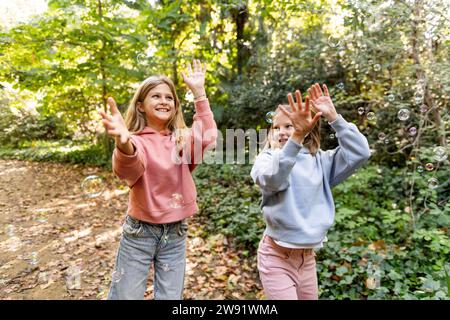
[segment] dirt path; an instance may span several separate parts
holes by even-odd
[[[119,240],[128,197],[128,188],[110,173],[99,169],[74,165],[29,162],[10,160],[0,160],[0,299],[106,299]],[[261,287],[256,270],[256,257],[246,258],[239,256],[239,251],[233,248],[224,237],[217,235],[202,239],[201,224],[196,216],[189,221],[188,253],[184,299],[263,299]],[[88,198],[81,189],[81,183],[88,175],[96,175],[103,178],[105,189],[99,197]],[[153,298],[153,288],[150,275],[146,299]]]

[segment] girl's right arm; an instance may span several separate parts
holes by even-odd
[[[251,176],[254,181],[261,189],[263,193],[270,194],[285,190],[289,187],[289,182],[288,178],[290,173],[296,162],[296,157],[303,145],[298,143],[291,137],[286,143],[286,145],[280,150],[265,150],[257,157],[251,171]]]
[[[145,168],[145,158],[140,147],[138,142],[133,140],[127,128],[124,120],[118,109],[114,99],[110,97],[108,100],[108,105],[110,109],[111,115],[109,115],[103,111],[98,111],[102,117],[102,122],[108,134],[115,139],[116,147],[113,153],[112,165],[113,171],[119,179],[125,179],[131,187],[140,177],[143,173]]]

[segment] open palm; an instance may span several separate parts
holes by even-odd
[[[193,69],[190,63],[188,65],[188,69],[187,73],[181,72],[184,81],[189,88],[194,94],[195,96],[204,92],[205,76],[206,71],[206,67],[198,60],[193,60]]]
[[[117,107],[116,103],[112,97],[110,97],[107,102],[110,109],[111,115],[108,114],[103,111],[98,111],[102,117],[102,122],[108,134],[116,138],[119,138],[121,143],[124,144],[129,140],[130,134],[128,130],[125,122],[120,112]]]
[[[307,91],[311,98],[311,102],[313,110],[317,112],[322,112],[324,116],[328,119],[333,118],[337,115],[334,105],[329,95],[329,92],[327,87],[324,83],[323,87],[324,91],[322,91],[320,85],[316,83],[310,87]]]
[[[297,107],[290,92],[288,95],[288,99],[292,112],[290,112],[284,107],[280,105],[280,110],[290,119],[295,130],[298,133],[304,138],[312,129],[323,113],[319,112],[312,118],[309,106],[309,97],[305,97],[305,105],[303,109],[301,95],[300,90],[296,90],[295,95],[296,93]]]

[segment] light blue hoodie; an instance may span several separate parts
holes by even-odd
[[[328,229],[333,225],[335,209],[331,188],[346,179],[367,161],[370,156],[368,141],[359,131],[355,125],[347,121],[339,114],[337,119],[330,124],[335,131],[339,144],[337,148],[326,151],[318,150],[315,156],[311,155],[306,147],[290,139],[286,143],[282,149],[266,149],[258,155],[251,171],[251,176],[262,192],[262,201],[261,206],[266,224],[265,234],[276,240],[297,244],[317,244],[324,240]]]

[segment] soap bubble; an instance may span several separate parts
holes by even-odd
[[[341,90],[343,90],[345,88],[344,83],[341,82],[337,84],[337,88]]]
[[[34,266],[38,264],[38,254],[37,252],[33,252],[30,254],[29,263],[30,265]]]
[[[390,140],[386,138],[384,141],[385,144],[389,144]]]
[[[437,179],[435,178],[430,178],[428,181],[428,187],[431,189],[435,189],[437,188],[439,184]]]
[[[81,188],[83,192],[86,196],[90,198],[94,198],[100,195],[104,190],[105,186],[103,182],[103,179],[95,175],[90,175],[84,179],[81,185]]]
[[[428,111],[428,106],[424,104],[423,103],[420,107],[420,112],[423,113],[424,113]]]
[[[409,119],[410,113],[411,112],[407,109],[401,109],[400,111],[399,109],[398,115],[398,119],[402,120],[400,121],[405,121]]]
[[[419,165],[417,168],[417,172],[422,173],[424,170],[423,166]]]
[[[375,64],[373,67],[375,71],[380,71],[381,69],[381,65],[379,64]]]
[[[417,129],[415,127],[411,127],[410,129],[409,127],[409,133],[411,136],[415,136],[417,133]]]
[[[276,112],[272,111],[270,111],[266,113],[266,122],[270,124],[274,123],[273,122],[273,119],[276,114]]]
[[[365,111],[366,110],[362,107],[359,107],[358,109],[358,113],[359,115],[363,115]]]
[[[141,53],[139,54],[138,54],[136,58],[138,63],[141,63],[142,64],[147,62],[148,61],[148,57],[145,54]]]
[[[15,229],[14,225],[8,225],[6,229],[7,231],[7,235],[10,237],[14,237],[15,235]]]
[[[369,112],[367,115],[367,119],[370,121],[374,121],[376,120],[376,116],[374,112]]]
[[[419,92],[416,92],[414,96],[414,100],[416,104],[421,104],[423,101],[424,97],[423,93]]]
[[[185,95],[185,97],[186,101],[191,102],[195,101],[194,100],[194,96],[192,92],[193,91],[188,90]]]
[[[378,134],[378,139],[382,141],[386,138],[386,137],[385,133],[381,132]]]
[[[332,141],[335,137],[335,135],[334,134],[330,134],[329,137]]]
[[[445,148],[440,146],[441,147],[438,147],[434,148],[434,154],[433,159],[439,162],[445,161],[447,158],[447,152]]]
[[[387,100],[390,102],[393,102],[395,99],[395,94],[390,94],[387,96]]]
[[[329,36],[328,39],[328,45],[332,48],[336,48],[340,46],[341,42],[339,38],[331,36]]]
[[[427,163],[425,166],[425,167],[427,170],[428,171],[432,171],[434,168],[433,164],[431,163]]]

